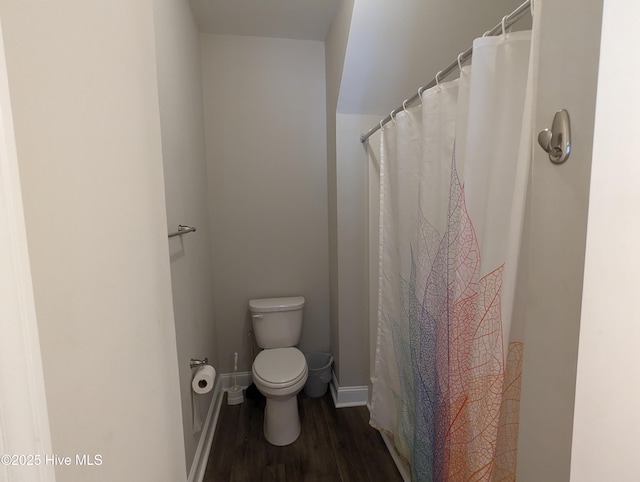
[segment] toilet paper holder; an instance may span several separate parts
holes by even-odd
[[[195,368],[209,364],[208,363],[208,357],[205,357],[204,360],[201,360],[192,358],[190,361],[190,368]]]

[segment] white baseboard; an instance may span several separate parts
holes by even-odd
[[[218,375],[215,384],[212,399],[190,470],[188,477],[188,482],[202,482],[209,456],[222,403],[224,398],[224,394],[234,383],[234,373],[227,373]],[[252,382],[252,372],[239,372],[237,375],[237,383],[245,390]]]
[[[367,406],[369,395],[369,388],[366,386],[362,386],[340,387],[336,377],[335,372],[332,372],[332,379],[330,386],[331,394],[336,408],[342,408],[360,406]]]
[[[223,393],[221,375],[216,380],[210,405],[207,415],[190,470],[188,477],[188,482],[202,482],[205,472],[216,428],[223,398]]]
[[[245,390],[252,382],[252,371],[246,372],[237,372],[237,384]],[[226,392],[234,383],[234,373],[227,373],[219,375],[222,383],[222,390]]]

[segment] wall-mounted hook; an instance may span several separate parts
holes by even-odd
[[[538,143],[549,155],[550,161],[555,164],[562,164],[568,159],[571,151],[571,139],[570,118],[567,110],[563,109],[556,112],[551,129],[545,129],[538,134]]]

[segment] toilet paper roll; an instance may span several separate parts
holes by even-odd
[[[192,382],[192,388],[195,393],[200,394],[205,394],[209,392],[213,389],[216,375],[215,369],[209,365],[205,365],[198,368],[195,373]]]

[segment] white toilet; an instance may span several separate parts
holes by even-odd
[[[258,389],[266,398],[266,405],[264,419],[264,434],[267,441],[274,445],[280,446],[289,445],[297,439],[301,431],[297,402],[297,395],[304,386],[308,376],[308,370],[304,354],[294,346],[300,341],[302,329],[302,316],[305,299],[300,297],[260,299],[251,300],[249,304],[256,343],[263,350],[257,355],[252,368],[253,381]]]

